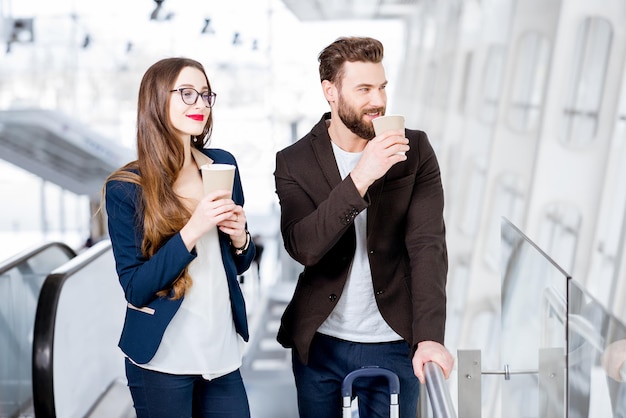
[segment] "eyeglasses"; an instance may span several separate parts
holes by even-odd
[[[193,88],[180,88],[178,89],[170,90],[170,92],[180,92],[181,98],[184,103],[188,105],[192,105],[196,104],[199,96],[201,97],[204,103],[208,108],[212,108],[215,103],[216,97],[216,92],[207,91],[201,93]]]

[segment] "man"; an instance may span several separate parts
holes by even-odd
[[[369,38],[339,38],[319,54],[321,87],[331,109],[310,132],[294,144],[276,154],[275,183],[281,207],[281,230],[286,251],[305,267],[299,278],[293,297],[282,318],[277,340],[285,347],[293,348],[293,370],[297,388],[300,417],[341,417],[341,382],[348,372],[363,366],[377,365],[394,371],[400,378],[400,417],[415,417],[420,381],[424,381],[423,364],[429,361],[439,363],[448,378],[454,361],[443,345],[445,320],[447,257],[443,216],[443,194],[438,163],[425,133],[413,130],[391,131],[375,136],[371,120],[385,114],[387,81],[382,63],[383,47],[379,41]],[[388,416],[389,398],[386,386],[374,377],[355,380],[353,392],[358,397],[360,417]]]

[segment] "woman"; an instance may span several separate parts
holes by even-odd
[[[211,109],[216,99],[202,65],[194,60],[183,58],[167,58],[154,63],[144,75],[139,90],[137,129],[137,159],[113,173],[104,186],[109,231],[119,279],[128,302],[125,321],[119,345],[126,356],[126,373],[138,418],[249,417],[249,405],[240,373],[243,342],[249,340],[244,300],[236,277],[251,265],[255,250],[246,226],[242,185],[236,168],[233,191],[219,190],[205,195],[199,166],[214,163],[236,164],[235,158],[224,150],[204,148],[212,129]]]

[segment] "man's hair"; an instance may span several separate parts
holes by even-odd
[[[351,62],[365,62],[378,63],[382,61],[384,52],[382,43],[375,39],[367,37],[340,37],[321,51],[318,57],[319,65],[320,81],[328,80],[340,87],[344,72],[344,64],[346,61]]]

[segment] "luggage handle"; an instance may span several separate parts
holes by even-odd
[[[351,417],[352,386],[355,379],[362,377],[376,377],[383,376],[388,380],[390,396],[390,418],[397,418],[399,415],[399,405],[398,401],[399,391],[399,379],[397,375],[390,370],[376,366],[365,366],[349,373],[344,379],[342,384],[343,410],[343,418],[347,418]]]

